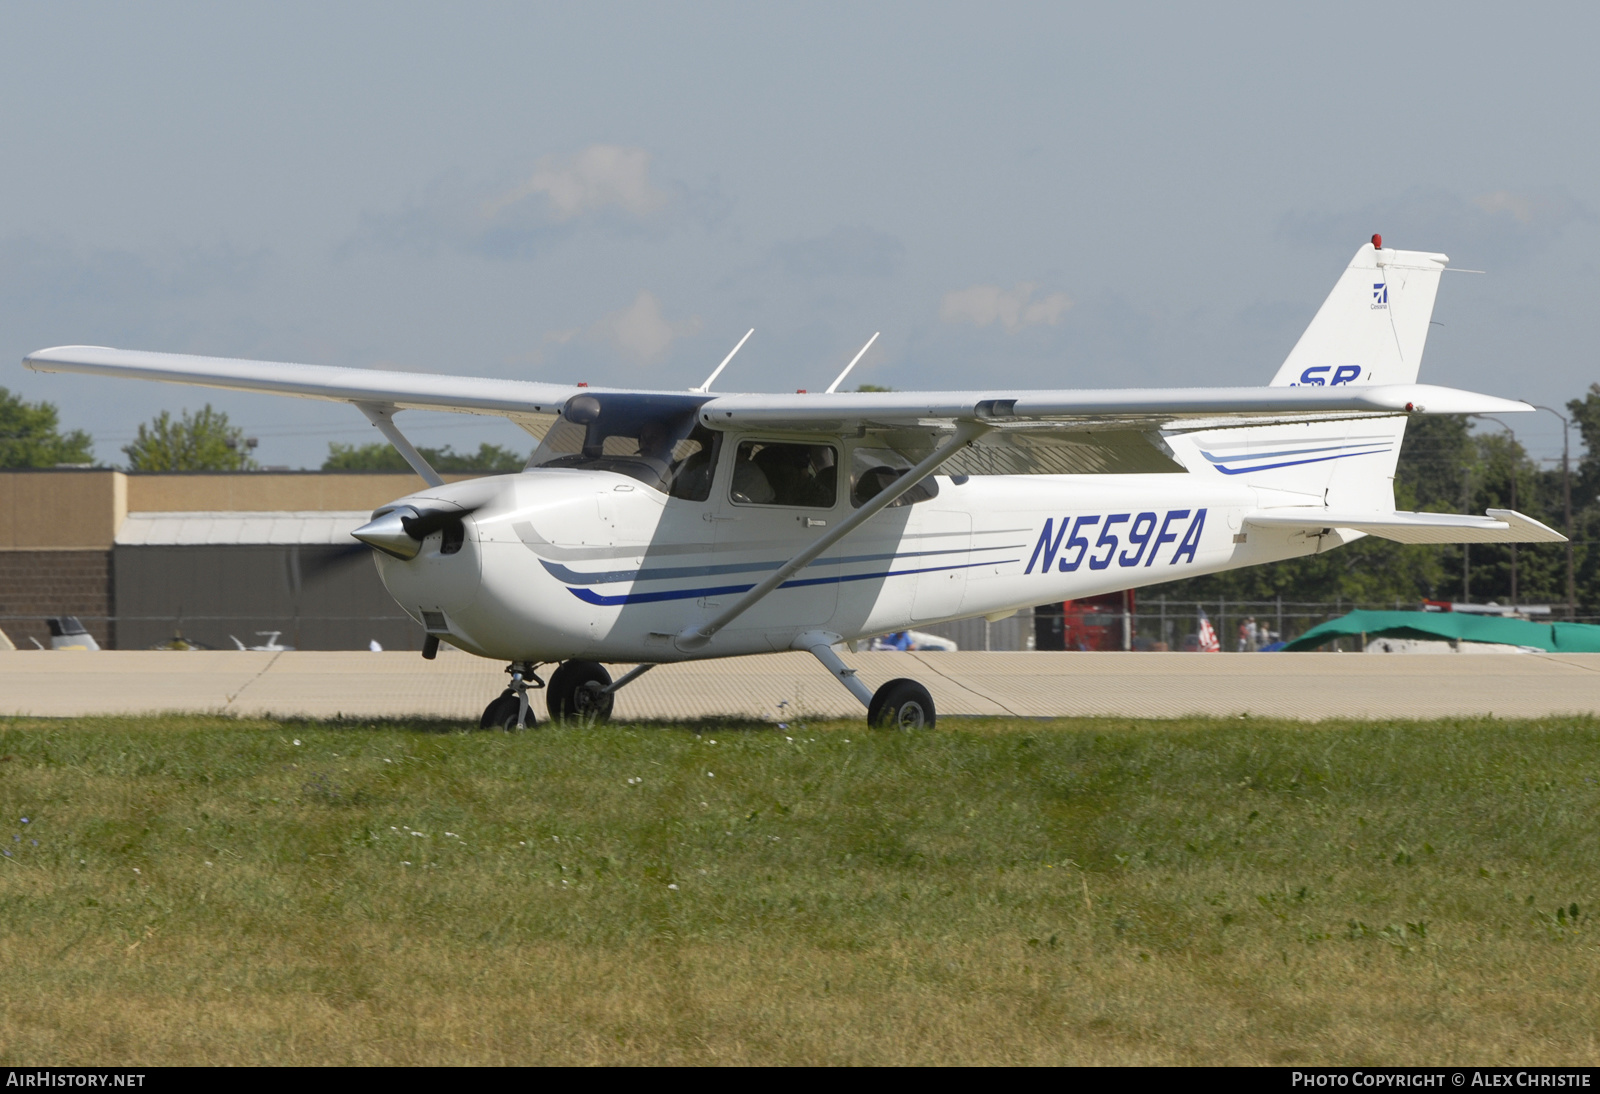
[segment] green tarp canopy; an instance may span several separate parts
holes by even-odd
[[[1365,611],[1357,610],[1313,628],[1283,647],[1285,652],[1310,650],[1341,636],[1387,637],[1432,640],[1453,640],[1525,646],[1549,652],[1600,652],[1600,626],[1574,623],[1538,623],[1522,620],[1455,612],[1388,611]]]

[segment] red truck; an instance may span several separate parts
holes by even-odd
[[[1133,589],[1120,592],[1035,607],[1035,649],[1042,650],[1114,651],[1135,649],[1134,619],[1136,611],[1136,594]]]

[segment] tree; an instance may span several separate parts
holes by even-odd
[[[0,468],[47,468],[65,464],[93,463],[92,438],[85,432],[78,429],[64,435],[59,431],[58,408],[50,402],[29,403],[0,386]]]
[[[889,392],[895,390],[891,387],[883,386],[872,384],[865,383],[858,385],[856,392]]]
[[[163,411],[148,425],[140,424],[135,441],[123,449],[129,460],[129,470],[139,472],[208,471],[243,471],[256,469],[258,465],[251,455],[242,430],[231,426],[226,413],[216,411],[209,404],[193,415],[186,409],[175,422],[168,411]]]
[[[441,472],[506,473],[521,471],[527,458],[507,448],[484,442],[476,453],[456,453],[449,444],[441,448],[422,447],[418,450],[434,469]],[[409,466],[395,449],[387,442],[376,442],[364,445],[349,445],[331,442],[329,455],[322,465],[323,471],[409,471]]]
[[[1573,472],[1573,505],[1575,511],[1594,505],[1600,493],[1600,384],[1591,384],[1584,398],[1568,401],[1567,408],[1573,424],[1578,428],[1585,451],[1576,462]]]
[[[1600,543],[1600,384],[1592,384],[1583,398],[1569,401],[1567,407],[1574,425],[1578,428],[1585,451],[1576,460],[1572,477],[1572,496],[1575,550],[1576,592],[1580,612],[1594,613],[1600,606],[1600,552],[1593,548]],[[1559,472],[1554,472],[1555,477],[1559,483]]]

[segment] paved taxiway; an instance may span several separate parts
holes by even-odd
[[[1117,715],[1140,717],[1249,714],[1290,718],[1367,717],[1426,718],[1486,714],[1517,717],[1575,713],[1600,714],[1600,654],[1467,656],[1291,654],[1003,653],[847,653],[869,687],[898,676],[914,677],[930,688],[940,714],[1044,716]],[[62,716],[169,711],[368,717],[415,715],[474,719],[504,684],[503,666],[450,650],[429,664],[413,653],[319,652],[190,652],[122,651],[91,653],[17,651],[0,653],[0,715]],[[659,667],[618,693],[618,718],[677,719],[723,714],[784,720],[802,711],[817,716],[860,716],[860,706],[806,653],[790,653]]]

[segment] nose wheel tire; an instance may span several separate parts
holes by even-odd
[[[600,690],[612,683],[610,673],[599,663],[575,660],[562,663],[552,675],[546,688],[548,712],[553,720],[576,719],[586,721],[606,721],[610,718],[615,696]]]
[[[937,717],[931,694],[920,684],[908,678],[897,678],[886,683],[875,692],[868,709],[868,723],[870,727],[908,731],[933,728]]]
[[[480,719],[480,729],[495,729],[509,732],[517,730],[520,701],[513,689],[507,688],[504,692],[489,703]],[[535,723],[531,709],[528,715],[526,724],[530,727]]]

